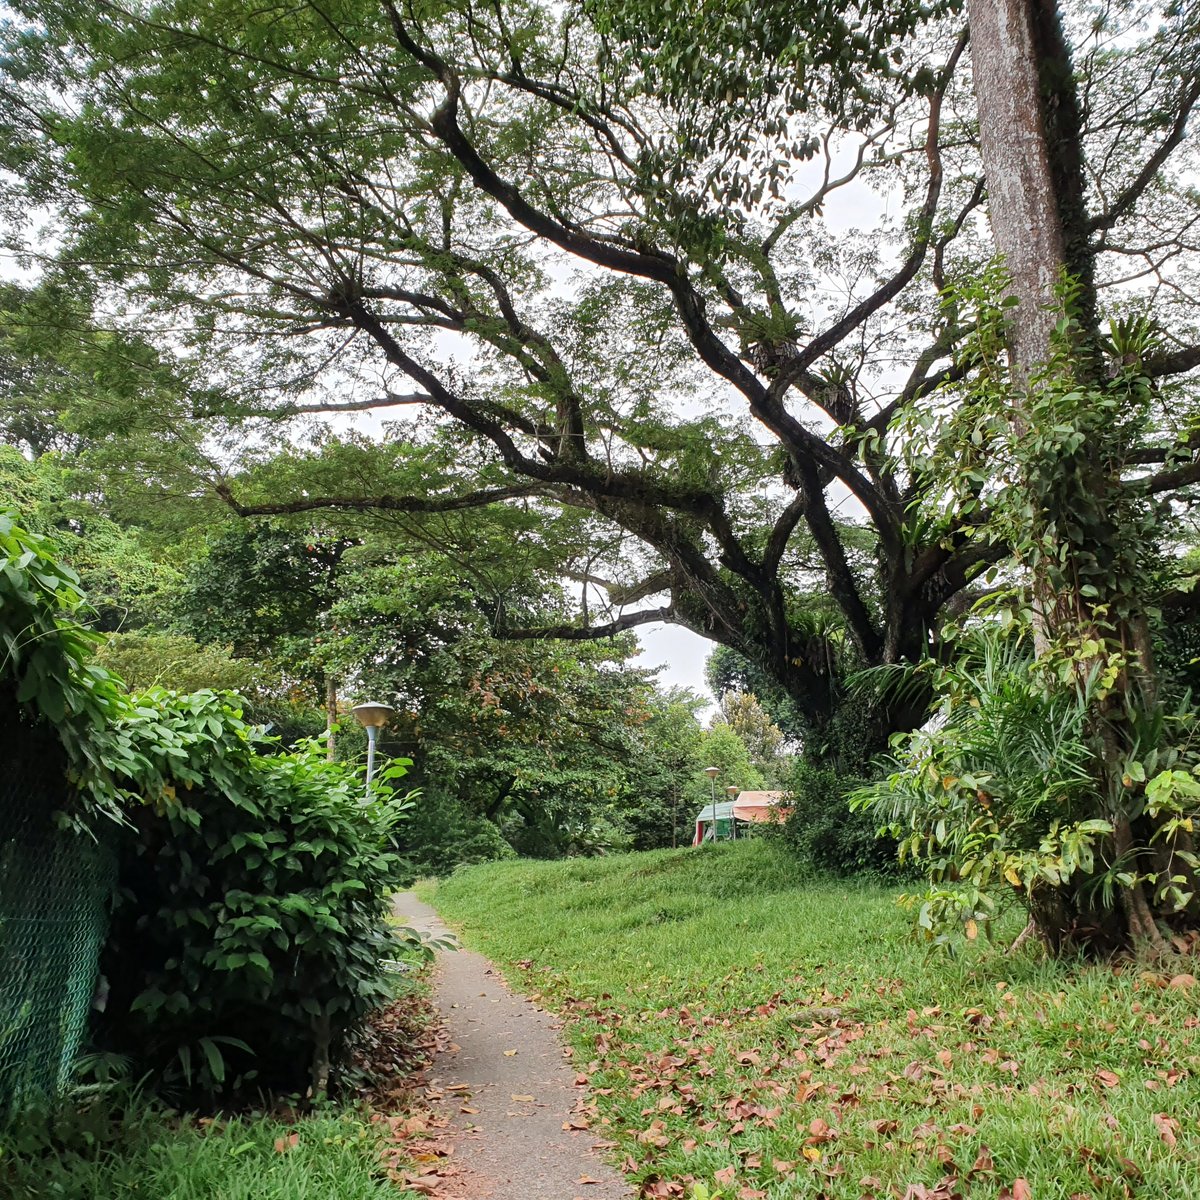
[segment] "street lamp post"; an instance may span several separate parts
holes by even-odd
[[[717,807],[715,784],[715,779],[720,772],[719,768],[715,766],[710,766],[704,769],[704,773],[709,777],[712,800],[712,839],[714,843],[718,840],[717,827]]]
[[[374,773],[376,742],[379,729],[384,726],[394,710],[391,706],[377,702],[365,702],[354,706],[352,710],[356,718],[366,730],[368,742],[366,777],[366,800],[370,800],[370,791]]]
[[[741,790],[735,785],[728,785],[725,790],[728,797],[731,803],[736,800],[737,796]],[[732,810],[730,815],[732,836],[735,841],[737,838],[737,832],[736,817]]]

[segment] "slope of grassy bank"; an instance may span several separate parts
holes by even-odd
[[[610,1139],[644,1195],[750,1200],[787,1198],[950,1200],[1185,1197],[1195,1193],[1200,1177],[1200,988],[1142,969],[1071,968],[975,946],[956,962],[916,945],[892,891],[802,878],[794,861],[772,843],[753,842],[556,863],[507,862],[464,870],[441,884],[431,898],[467,940],[505,965],[511,982],[567,1015],[576,1062],[593,1092],[582,1115],[601,1139]]]

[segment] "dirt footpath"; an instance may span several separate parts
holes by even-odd
[[[471,950],[464,949],[439,955],[434,996],[449,1035],[450,1048],[435,1060],[429,1074],[431,1092],[451,1120],[447,1132],[454,1145],[452,1161],[458,1170],[438,1193],[439,1200],[619,1200],[632,1194],[622,1179],[592,1148],[596,1133],[566,1129],[581,1093],[559,1035],[559,1022],[527,1000],[510,992],[487,959]],[[435,911],[405,892],[395,899],[395,913],[409,925],[440,933],[448,932]]]

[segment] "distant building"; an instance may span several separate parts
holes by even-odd
[[[738,837],[738,824],[768,824],[784,821],[790,810],[782,804],[787,793],[780,791],[746,790],[739,793],[736,800],[719,802],[715,806],[715,830],[714,825],[714,807],[711,803],[703,807],[696,815],[695,833],[692,845],[699,846],[703,841],[733,839]]]

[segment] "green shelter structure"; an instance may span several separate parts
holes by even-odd
[[[775,823],[784,820],[790,811],[783,803],[786,793],[779,791],[746,790],[738,793],[736,799],[707,804],[696,814],[693,847],[708,841],[737,839],[740,825]]]

